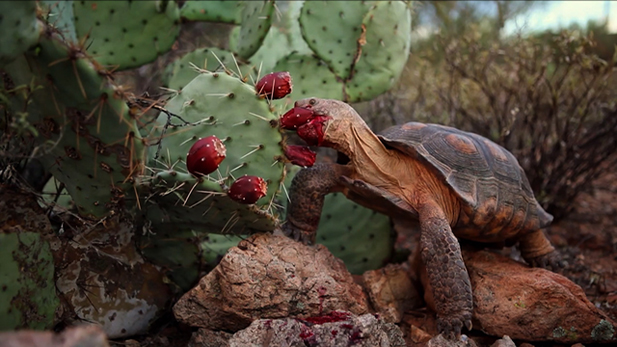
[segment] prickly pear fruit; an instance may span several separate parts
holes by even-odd
[[[303,167],[310,167],[314,165],[316,158],[316,153],[311,150],[305,146],[291,145],[285,149],[285,156],[289,159],[292,164],[297,165]]]
[[[320,146],[322,143],[324,135],[324,123],[331,117],[325,116],[316,116],[305,124],[301,126],[297,129],[297,134],[309,145],[316,146]]]
[[[219,138],[213,135],[201,139],[195,142],[188,152],[186,163],[188,171],[194,175],[198,176],[205,175],[215,171],[219,166],[219,164],[226,158],[226,148]]]
[[[280,118],[279,124],[282,129],[294,130],[310,121],[314,116],[313,111],[307,108],[299,107],[294,107],[283,115]]]
[[[267,194],[267,184],[261,177],[245,175],[234,181],[228,192],[228,196],[234,201],[245,204],[252,204]]]
[[[287,72],[275,72],[266,75],[258,81],[255,87],[256,91],[258,95],[272,99],[280,99],[284,97],[292,92],[292,86],[291,75]]]

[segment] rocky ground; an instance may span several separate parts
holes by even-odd
[[[515,250],[481,251],[464,246],[464,255],[474,290],[474,329],[455,344],[436,337],[437,331],[430,295],[425,296],[419,282],[421,276],[412,271],[408,261],[354,277],[323,247],[305,247],[281,236],[255,235],[231,250],[218,267],[201,280],[198,286],[180,299],[171,314],[158,321],[149,335],[110,341],[110,346],[219,346],[404,346],[569,347],[617,345],[617,202],[617,175],[608,173],[594,183],[594,189],[576,198],[574,213],[546,230],[567,263],[559,275],[543,269],[533,269],[516,261],[520,257]],[[107,346],[103,332],[92,327],[85,330],[65,330],[60,336],[47,333],[11,336],[8,346],[76,346],[85,343],[90,346]],[[415,240],[414,234],[401,234],[399,246],[413,248]],[[275,317],[297,317],[281,319]]]

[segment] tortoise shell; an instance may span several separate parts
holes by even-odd
[[[398,150],[417,159],[424,164],[438,177],[449,186],[460,199],[463,213],[458,222],[457,227],[474,227],[473,233],[489,233],[506,228],[512,231],[535,230],[547,226],[552,220],[552,216],[543,210],[535,198],[526,175],[516,159],[509,151],[486,138],[450,127],[440,125],[412,122],[392,127],[377,135],[385,146]]]

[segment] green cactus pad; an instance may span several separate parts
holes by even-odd
[[[389,217],[363,207],[347,199],[343,194],[335,193],[326,196],[317,234],[316,242],[324,245],[337,257],[343,260],[348,270],[353,274],[361,274],[368,270],[373,270],[382,267],[393,254],[395,240]]]
[[[12,75],[21,77],[15,82],[26,84],[33,78],[40,87],[33,90],[31,98],[34,102],[28,104],[29,121],[35,125],[40,135],[37,139],[43,146],[39,149],[40,159],[55,178],[64,183],[81,214],[97,217],[105,216],[111,209],[125,203],[124,194],[133,191],[131,177],[141,173],[143,166],[141,160],[144,150],[134,119],[129,115],[128,107],[116,90],[92,61],[85,58],[77,58],[80,54],[54,38],[42,40],[35,53],[27,56],[33,74],[19,73],[24,67],[14,69]]]
[[[0,32],[2,36],[0,43],[0,67],[4,66],[12,61],[23,53],[37,42],[40,35],[41,27],[36,17],[36,1],[32,0],[25,0],[23,1],[0,1]]]
[[[0,252],[0,331],[24,328],[43,330],[51,328],[54,322],[55,311],[59,304],[59,300],[56,294],[54,279],[54,264],[49,245],[38,232],[16,232],[14,233],[0,233],[0,245],[2,245],[2,252]]]
[[[190,230],[182,231],[161,228],[161,231],[143,236],[140,241],[140,248],[143,255],[151,262],[166,269],[169,278],[185,292],[194,286],[201,277],[215,267],[228,249],[236,245],[242,238],[237,236],[210,234]]]
[[[60,32],[66,42],[77,42],[75,28],[73,20],[74,16],[73,11],[73,1],[57,0],[44,0],[39,3],[44,11],[48,14],[45,15],[48,24]]]
[[[238,24],[240,23],[240,6],[239,1],[225,0],[220,0],[216,1],[186,1],[180,9],[180,15],[184,20],[191,21],[205,21]]]
[[[165,73],[165,85],[170,88],[176,90],[180,90],[194,78],[201,74],[193,68],[190,63],[192,63],[199,68],[214,72],[223,72],[227,70],[230,73],[247,80],[249,79],[249,75],[256,75],[251,67],[237,61],[231,52],[215,48],[200,48],[192,52],[188,53],[177,60],[167,67]]]
[[[271,112],[268,103],[256,96],[254,88],[234,77],[224,74],[203,73],[187,84],[177,96],[170,100],[166,107],[169,111],[196,125],[190,125],[167,129],[160,146],[150,146],[150,157],[154,158],[159,150],[159,161],[150,163],[158,172],[155,177],[166,182],[161,186],[170,194],[161,193],[154,196],[157,206],[167,211],[158,211],[152,214],[153,223],[172,223],[193,228],[200,225],[212,227],[211,233],[224,233],[247,234],[252,232],[273,230],[276,225],[276,218],[272,213],[272,200],[278,191],[284,175],[283,154],[281,144],[282,138],[277,125],[277,116]],[[185,160],[189,149],[197,139],[215,134],[226,146],[226,157],[217,170],[202,180],[187,174]],[[234,202],[223,193],[235,179],[246,174],[262,177],[268,184],[268,193],[254,205],[245,205]],[[152,140],[157,141],[168,116],[162,113],[158,120],[159,127]]]
[[[346,83],[347,102],[357,102],[370,100],[390,89],[398,79],[408,59],[411,40],[411,10],[408,4],[402,1],[382,1],[376,3],[366,15],[362,23],[365,25],[366,31],[365,37],[366,41],[362,48],[362,53],[354,68],[353,78]]]
[[[351,69],[357,56],[358,48],[358,42],[362,34],[362,20],[369,9],[375,1],[305,1],[299,19],[302,36],[308,45],[333,71],[338,77],[344,80],[350,76]]]
[[[274,0],[261,0],[259,1],[244,1],[241,16],[242,23],[236,47],[238,55],[244,59],[248,59],[258,50],[270,29],[274,12]]]
[[[316,97],[343,100],[343,85],[321,60],[313,56],[292,53],[288,56],[280,60],[274,68],[275,71],[289,71],[294,83],[294,87],[290,97],[295,100],[310,97]]]
[[[80,41],[86,39],[85,44],[88,53],[95,57],[98,62],[104,65],[116,67],[120,70],[135,67],[151,62],[159,55],[169,50],[179,34],[179,11],[175,1],[73,1],[74,20],[77,36]]]

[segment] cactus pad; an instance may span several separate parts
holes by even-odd
[[[0,45],[0,67],[4,66],[12,61],[36,43],[39,39],[41,28],[36,17],[36,2],[31,0],[25,1],[0,1],[0,30],[2,37]]]
[[[121,70],[142,65],[151,62],[159,55],[169,50],[179,34],[179,11],[175,1],[74,1],[73,6],[75,27],[77,36],[80,41],[87,38],[85,47],[88,47],[88,53],[94,56],[97,61],[104,65],[113,66]]]
[[[44,146],[40,149],[43,155],[40,159],[55,178],[64,183],[82,214],[98,217],[108,214],[109,210],[123,204],[126,190],[132,191],[131,177],[141,173],[143,148],[135,123],[128,112],[128,107],[118,94],[117,90],[100,74],[96,64],[85,57],[79,58],[80,53],[53,38],[41,40],[36,55],[28,55],[37,82],[42,88],[36,88],[30,97],[36,102],[28,104],[29,119],[37,128],[40,134],[38,139]],[[24,74],[20,83],[30,83],[29,77]]]
[[[256,96],[254,88],[234,77],[221,73],[202,73],[185,86],[182,91],[167,104],[167,109],[193,125],[167,129],[159,146],[150,147],[151,158],[155,157],[154,152],[160,152],[157,162],[151,164],[156,172],[154,184],[166,190],[155,195],[156,205],[148,208],[154,212],[148,214],[154,223],[172,223],[176,225],[186,225],[190,228],[197,226],[209,226],[212,233],[226,233],[247,234],[257,231],[273,230],[276,225],[276,218],[272,215],[271,202],[278,190],[284,175],[283,154],[281,144],[282,138],[277,126],[277,116],[271,112],[266,101]],[[222,140],[226,148],[226,158],[221,163],[217,171],[200,180],[187,173],[185,160],[188,150],[198,138],[215,135]],[[262,177],[268,184],[268,194],[253,205],[245,205],[237,203],[228,198],[225,193],[235,179],[246,174]],[[168,115],[162,113],[158,120],[159,128],[154,140],[160,136]]]
[[[235,24],[239,24],[240,10],[239,1],[225,0],[218,0],[216,1],[186,1],[180,9],[180,15],[184,20],[193,21],[205,21],[226,23]]]
[[[376,1],[305,1],[299,19],[302,35],[308,45],[320,58],[324,60],[336,75],[345,80],[350,76],[351,70],[358,53],[359,40],[362,33],[362,21],[370,6]]]
[[[271,26],[274,9],[274,0],[261,0],[259,1],[244,1],[241,16],[242,23],[236,47],[238,55],[245,59],[249,59],[259,48],[266,36]]]
[[[316,242],[324,245],[337,257],[343,260],[349,271],[353,274],[361,274],[368,270],[373,270],[382,267],[393,254],[395,238],[393,234],[389,217],[363,207],[347,199],[343,194],[334,193],[326,196],[317,234]]]
[[[289,97],[297,100],[308,97],[316,97],[343,100],[343,84],[338,81],[336,77],[321,60],[313,56],[292,53],[288,56],[280,60],[273,70],[278,71],[289,71],[294,81],[295,87]]]
[[[73,11],[73,1],[55,0],[44,0],[39,3],[45,13],[48,24],[58,30],[66,42],[77,42],[75,28],[73,18],[74,18]]]
[[[362,52],[354,67],[353,78],[346,83],[347,102],[356,102],[370,100],[390,89],[398,79],[408,59],[411,40],[411,11],[407,3],[400,1],[382,1],[375,4],[365,16],[362,24],[366,27],[365,39],[366,43],[362,46]]]

